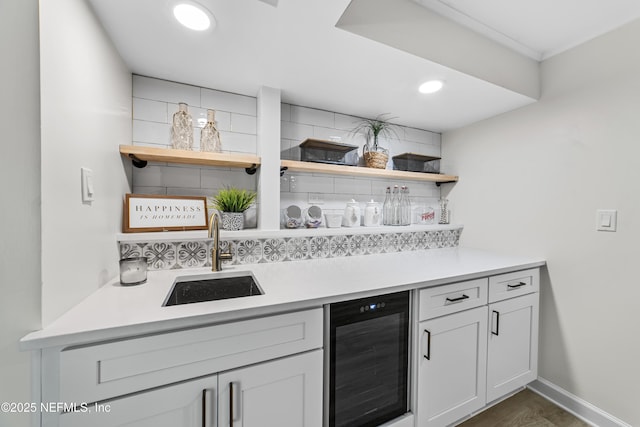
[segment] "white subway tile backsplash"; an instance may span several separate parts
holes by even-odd
[[[202,88],[202,107],[217,110],[221,110],[233,113],[245,114],[246,115],[257,116],[257,102],[256,98],[217,90]]]
[[[167,195],[193,196],[203,196],[208,197],[212,195],[204,189],[198,188],[167,187]]]
[[[220,131],[220,138],[223,152],[229,152],[250,153],[255,154],[257,151],[257,139],[256,135],[245,134],[222,131]]]
[[[308,138],[313,136],[313,127],[309,125],[287,122],[281,122],[281,136],[282,138],[294,140],[298,142],[298,144]]]
[[[201,171],[201,182],[199,187],[208,191],[216,191],[223,188],[231,186],[255,191],[257,183],[255,175],[249,175],[242,169],[208,168],[203,168]]]
[[[349,178],[335,177],[334,180],[334,191],[336,194],[359,195],[372,195],[372,188],[371,181],[367,179],[355,178]]]
[[[170,125],[166,123],[161,123],[138,120],[133,120],[132,127],[132,139],[134,143],[142,142],[166,146],[171,146],[170,135]]]
[[[175,103],[184,102],[191,106],[200,107],[200,89],[199,87],[137,75],[133,75],[133,97],[166,102]]]
[[[337,137],[340,138],[340,142],[349,144],[352,137],[349,132],[337,129],[314,126],[313,131],[313,137],[321,139],[329,140],[333,137]]]
[[[137,146],[170,147],[170,124],[178,102],[187,102],[194,122],[194,150],[199,150],[200,128],[205,123],[207,107],[216,110],[216,125],[221,134],[223,152],[257,153],[257,100],[253,97],[139,76],[133,76],[133,141]],[[386,186],[406,185],[410,187],[412,200],[417,204],[436,204],[441,192],[435,184],[400,180],[356,178],[337,175],[293,173],[289,170],[281,179],[280,207],[296,204],[304,208],[308,206],[309,193],[320,193],[324,199],[323,210],[341,211],[348,200],[354,198],[362,204],[371,199],[383,202]],[[133,169],[133,192],[150,194],[213,195],[219,189],[229,185],[253,190],[257,188],[257,175],[247,175],[243,169],[204,167],[193,165],[176,165],[151,162],[146,169]],[[281,159],[300,160],[300,143],[310,137],[325,139],[335,136],[341,137],[341,142],[357,146],[360,156],[366,140],[363,135],[350,133],[361,118],[348,115],[281,103]],[[427,155],[440,156],[441,134],[424,130],[400,127],[397,139],[381,140],[381,145],[389,148],[391,156],[406,152],[414,152]],[[392,167],[391,158],[388,167]]]
[[[335,128],[347,131],[350,131],[356,127],[360,119],[358,117],[347,115],[336,113],[335,116]]]
[[[419,142],[423,143],[430,144],[433,133],[425,130],[416,129],[414,128],[404,127],[404,139],[415,142]]]
[[[255,116],[251,116],[233,113],[231,115],[231,131],[241,133],[251,134],[255,135],[257,132],[257,119]]]
[[[159,187],[200,188],[200,170],[192,168],[169,166],[148,166],[144,168],[134,168],[133,173],[133,180],[134,186]]]
[[[317,126],[328,127],[333,128],[335,125],[335,113],[327,111],[292,105],[291,108],[291,122],[299,123]]]
[[[133,98],[133,119],[163,123],[168,123],[168,110],[166,102],[155,101],[139,98]]]
[[[165,195],[167,190],[166,187],[157,187],[137,186],[133,186],[132,190],[134,194],[138,194],[159,195]]]
[[[281,103],[281,121],[287,121],[285,122],[291,121],[291,104]]]
[[[319,176],[292,174],[290,177],[290,192],[300,192],[329,193],[334,193],[334,179],[331,177],[323,176]]]

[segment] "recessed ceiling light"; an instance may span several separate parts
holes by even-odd
[[[174,16],[183,26],[196,31],[203,31],[209,29],[214,21],[211,14],[202,7],[193,3],[178,3],[173,9]]]
[[[429,94],[437,92],[442,89],[443,85],[443,82],[439,80],[432,80],[424,83],[418,88],[419,92],[425,94]]]

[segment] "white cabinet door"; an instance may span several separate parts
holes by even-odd
[[[488,358],[487,379],[487,402],[492,401],[531,382],[537,378],[538,328],[538,317],[539,293],[535,293],[494,303],[489,306]]]
[[[418,426],[423,427],[445,426],[485,406],[486,387],[487,323],[487,306],[472,309],[419,323],[420,340],[418,370]]]
[[[190,381],[104,402],[95,405],[91,403],[87,408],[89,412],[70,412],[61,414],[59,418],[59,427],[125,427],[217,427],[217,376],[213,375],[202,379]]]
[[[323,375],[323,354],[321,349],[315,351],[259,364],[219,374],[219,425],[226,427],[322,427]]]

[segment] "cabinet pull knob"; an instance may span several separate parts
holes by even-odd
[[[524,282],[520,282],[516,284],[509,284],[508,283],[507,288],[512,289],[516,289],[526,285],[528,284]]]
[[[425,359],[430,360],[431,354],[430,356],[431,344],[431,333],[430,331],[425,329],[424,331],[427,335],[427,352],[424,356]]]
[[[451,298],[447,297],[446,300],[446,301],[451,302],[458,302],[464,300],[469,299],[469,296],[465,294],[462,294],[462,296],[455,298]]]
[[[210,391],[206,389],[203,389],[202,394],[202,427],[211,427],[211,409],[210,404],[211,402]]]
[[[495,318],[495,333],[493,329],[492,327],[491,333],[494,335],[498,336],[499,334],[499,323],[500,313],[497,311],[493,310],[492,313],[496,315]]]

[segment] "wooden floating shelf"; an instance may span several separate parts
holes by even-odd
[[[255,168],[260,165],[260,157],[248,154],[224,153],[216,153],[185,150],[180,150],[164,148],[155,148],[143,146],[124,145],[120,145],[120,154],[142,161],[150,161],[196,165],[213,166],[233,167],[240,168]]]
[[[426,181],[439,183],[458,182],[458,176],[439,174],[426,173],[372,168],[352,166],[347,166],[317,163],[286,160],[281,160],[281,167],[291,171],[345,175],[357,177],[379,177],[393,179],[403,179],[419,181]]]

